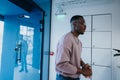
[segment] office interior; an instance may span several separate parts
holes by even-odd
[[[0,80],[52,80],[56,80],[55,62],[56,48],[57,43],[61,36],[65,34],[70,31],[71,27],[69,22],[70,18],[74,15],[82,15],[84,18],[86,22],[87,27],[84,35],[80,35],[79,38],[82,42],[82,58],[86,63],[90,64],[92,68],[93,74],[91,78],[85,78],[84,76],[80,76],[81,80],[120,80],[120,44],[120,35],[119,37],[120,31],[120,15],[120,0],[0,0]],[[26,61],[27,71],[22,71],[21,73],[20,69],[22,65],[21,59],[21,55],[22,55],[20,50],[16,48],[18,44],[20,34],[21,35],[23,35],[28,44],[28,52],[26,56]]]

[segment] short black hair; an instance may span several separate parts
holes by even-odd
[[[80,18],[84,19],[83,16],[79,15],[76,15],[72,17],[70,21],[70,23],[73,21],[80,19]]]

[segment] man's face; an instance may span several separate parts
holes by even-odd
[[[74,24],[74,30],[79,34],[84,34],[84,33],[86,29],[86,27],[85,20],[80,18],[80,19],[75,21]]]

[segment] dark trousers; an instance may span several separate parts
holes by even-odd
[[[56,80],[79,80],[81,79],[77,78],[65,77],[59,74],[56,75]]]

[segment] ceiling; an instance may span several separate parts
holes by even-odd
[[[23,13],[27,13],[27,12],[19,7],[12,3],[7,0],[0,0],[0,15],[4,15],[2,16],[7,15],[14,15]]]
[[[30,1],[34,1],[35,2],[36,1],[41,4],[42,3],[44,3],[50,1],[50,0],[21,0],[23,1],[19,0],[0,0],[0,15],[4,16],[7,15],[13,15],[22,14],[29,13],[29,11],[25,11],[27,10],[21,8],[17,6],[11,2],[9,1],[17,1],[17,2],[21,1],[23,3],[21,3],[22,5],[25,1],[29,1],[32,5],[32,2]],[[24,3],[23,7],[26,7],[27,3],[26,6]],[[29,6],[30,5],[27,6],[28,8],[29,9],[31,5]],[[39,5],[38,4],[38,6],[39,6]]]

